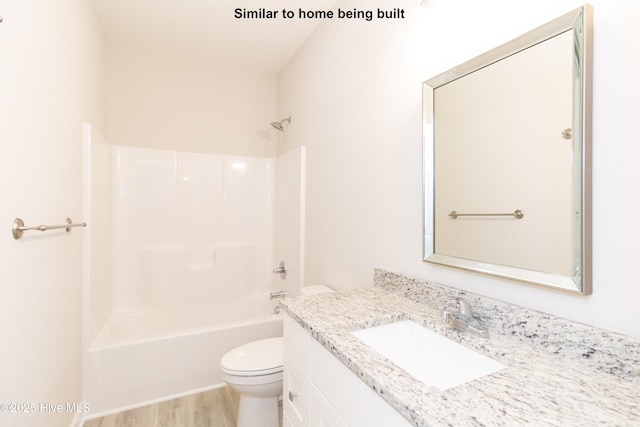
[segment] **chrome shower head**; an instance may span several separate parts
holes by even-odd
[[[271,122],[270,125],[276,129],[282,132],[284,132],[284,129],[283,124],[286,122],[291,123],[291,117],[289,117],[282,120],[278,122]]]

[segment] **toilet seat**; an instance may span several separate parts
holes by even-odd
[[[283,371],[283,337],[277,337],[255,341],[238,347],[225,354],[220,361],[220,365],[221,369],[224,374],[238,377],[247,377],[262,376],[280,373]]]

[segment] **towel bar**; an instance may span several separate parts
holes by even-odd
[[[448,214],[452,219],[455,219],[460,216],[512,216],[516,218],[516,219],[520,219],[523,218],[524,214],[519,208],[512,213],[497,213],[475,214],[464,214],[456,212],[455,210]]]
[[[49,230],[65,228],[67,232],[70,232],[70,229],[74,227],[84,227],[87,225],[86,222],[78,223],[74,223],[70,218],[66,218],[66,223],[63,225],[55,225],[51,226],[45,225],[41,225],[34,227],[26,227],[22,219],[20,218],[15,218],[12,224],[12,234],[15,240],[20,239],[23,235],[24,231],[34,230],[41,231],[45,231]]]

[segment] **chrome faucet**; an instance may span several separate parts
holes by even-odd
[[[282,290],[282,291],[271,292],[270,295],[270,300],[276,299],[278,298],[282,298],[286,297],[286,291]]]
[[[488,339],[489,335],[488,329],[479,320],[474,317],[470,303],[465,298],[459,297],[453,297],[457,304],[457,310],[455,311],[444,309],[442,312],[443,322],[457,330],[477,335]]]
[[[278,274],[279,274],[281,279],[286,279],[287,275],[287,269],[286,265],[284,261],[280,261],[279,266],[274,269],[273,268],[273,273]]]

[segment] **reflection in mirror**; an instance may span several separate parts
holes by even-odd
[[[590,122],[590,7],[585,6],[425,82],[423,86],[425,159],[424,170],[424,261],[486,273],[583,294],[590,294],[590,162],[589,158]]]

